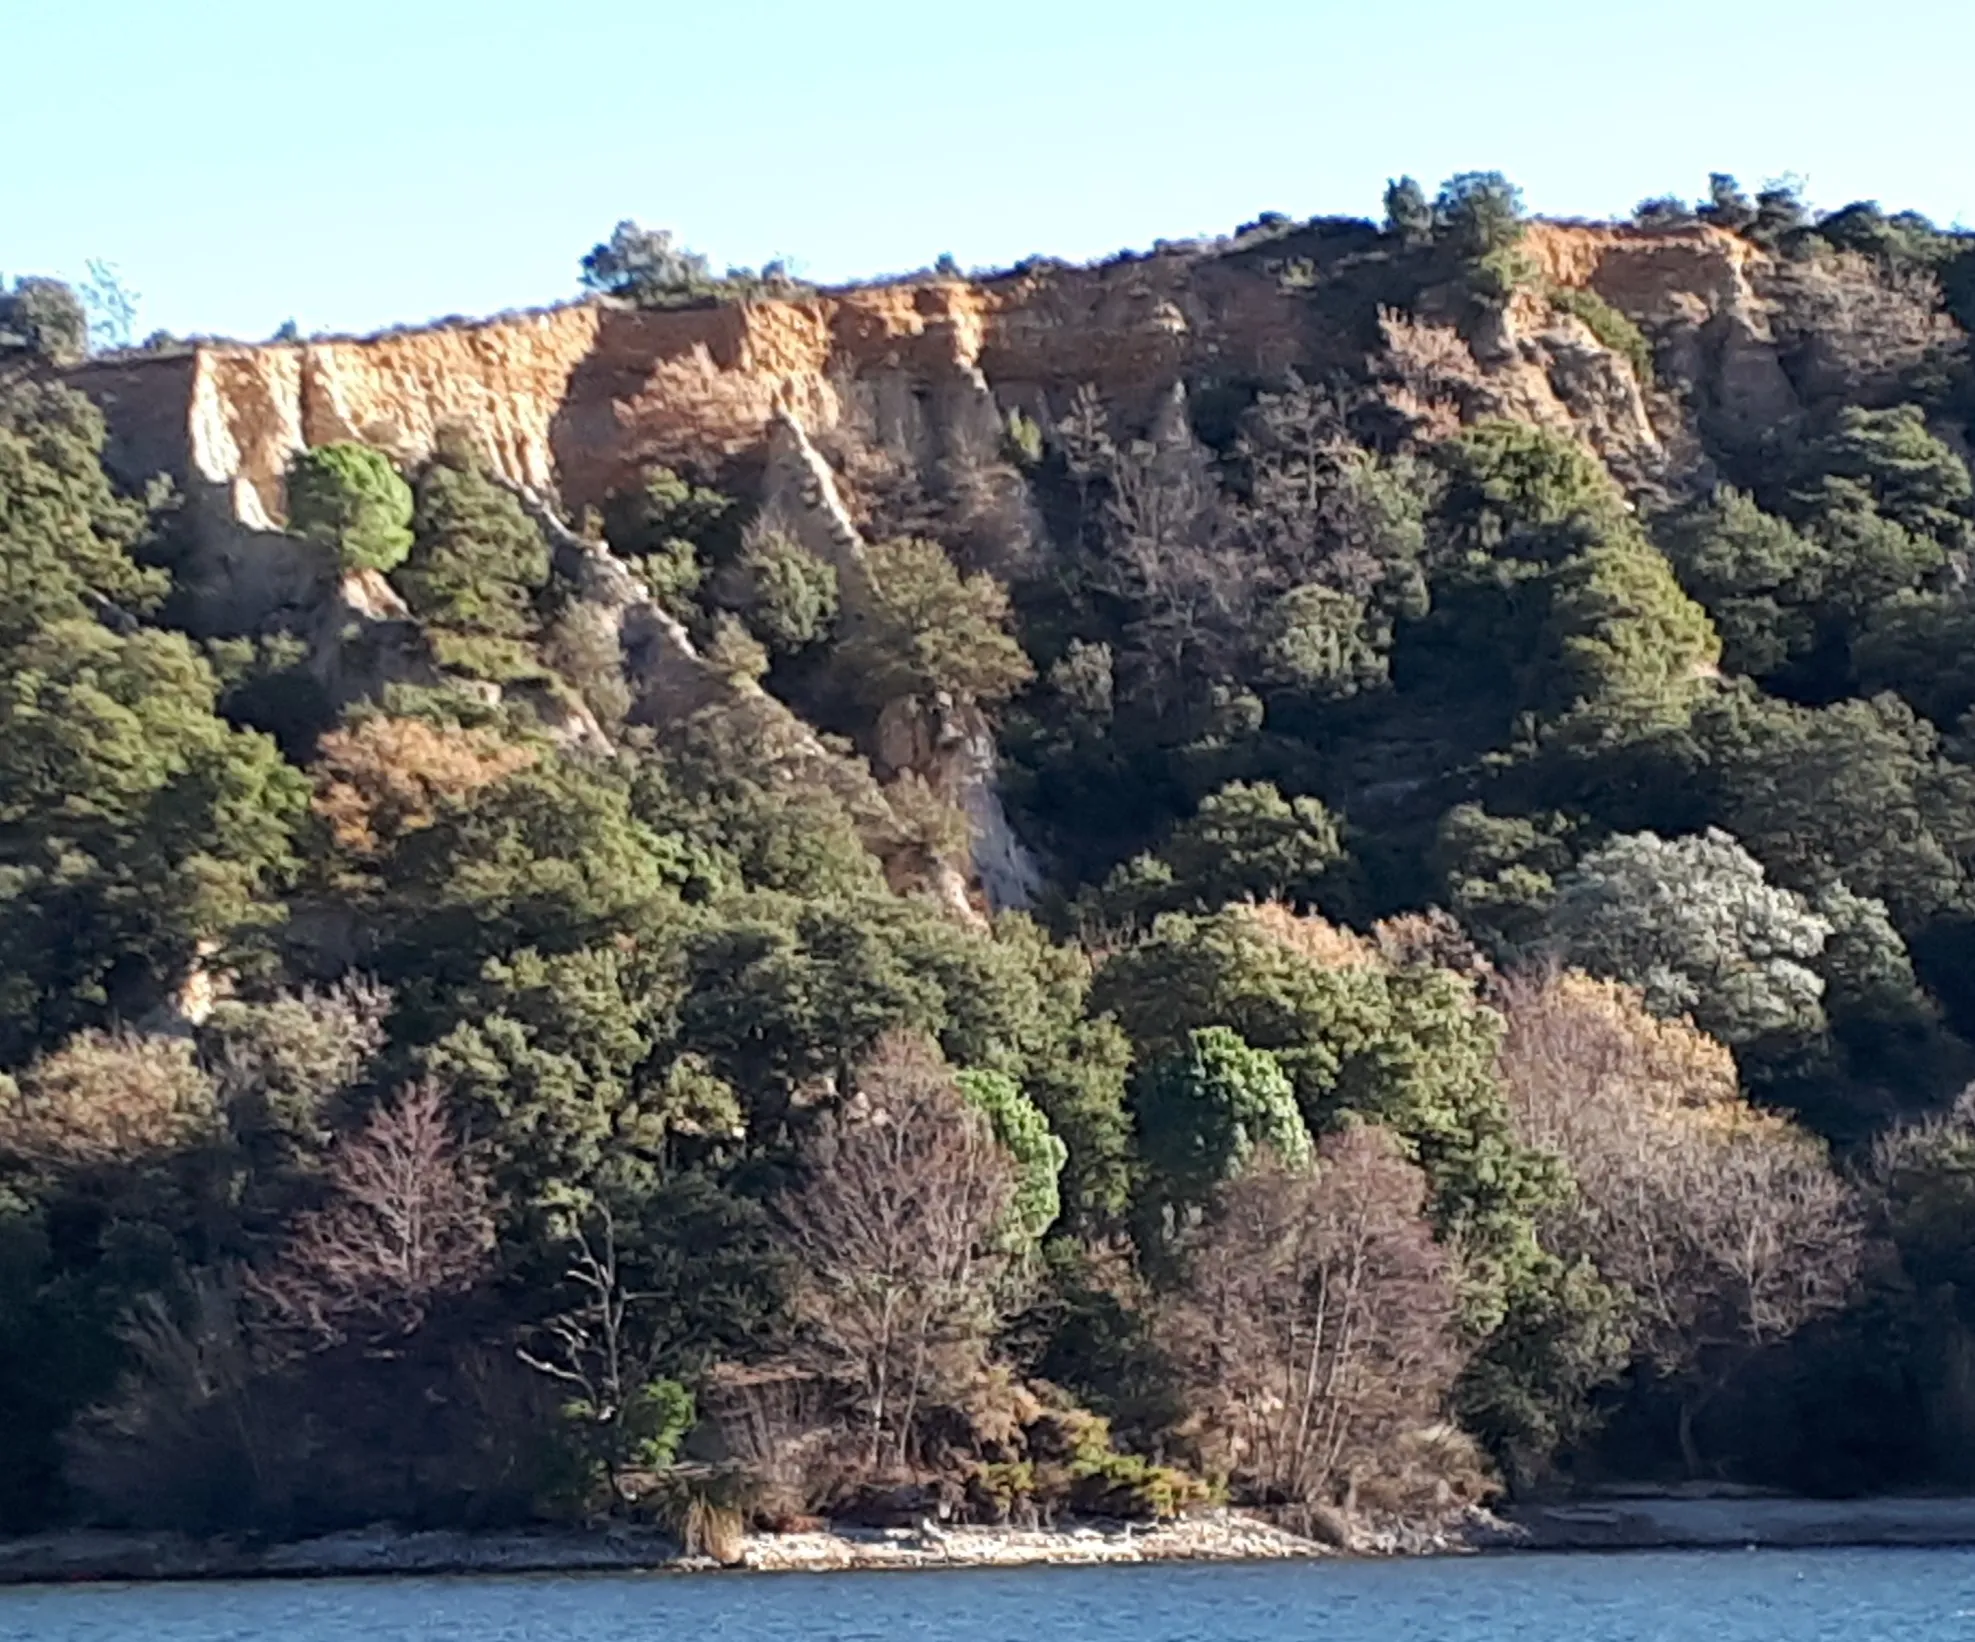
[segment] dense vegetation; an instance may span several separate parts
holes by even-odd
[[[995,463],[911,473],[843,429],[831,449],[874,544],[849,566],[826,563],[710,475],[653,471],[590,522],[707,661],[707,689],[657,711],[605,607],[460,426],[419,462],[350,444],[305,453],[289,476],[292,527],[334,618],[194,639],[184,623],[197,548],[172,496],[112,484],[99,414],[41,367],[81,347],[81,309],[42,281],[0,298],[0,1009],[0,1525],[85,1520],[273,1530],[644,1511],[714,1539],[741,1514],[1171,1512],[1217,1495],[1305,1515],[1338,1504],[1418,1510],[1576,1475],[1722,1475],[1821,1490],[1975,1482],[1975,1104],[1975,731],[1970,242],[1861,205],[1812,222],[1792,194],[1715,180],[1708,205],[1648,202],[1646,228],[1707,220],[1776,256],[1801,416],[1756,434],[1698,415],[1695,460],[1628,491],[1569,434],[1513,421],[1403,416],[1374,372],[1189,383],[1190,427],[1129,428],[1091,392],[1012,428]],[[1310,298],[1481,325],[1510,302],[1554,302],[1653,387],[1654,338],[1591,294],[1543,292],[1508,184],[1475,176],[1391,190],[1388,223],[1342,229],[1356,263]],[[955,904],[968,823],[924,770],[872,775],[882,729],[917,712],[983,711],[1000,735],[1003,796],[1051,886],[1028,913]],[[627,224],[584,263],[592,287],[660,305],[718,293],[701,260]],[[1240,254],[1295,241],[1265,222]]]

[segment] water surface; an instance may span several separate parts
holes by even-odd
[[[1387,1562],[1020,1569],[883,1574],[478,1578],[65,1587],[0,1591],[0,1638],[7,1642],[1225,1642],[1944,1642],[1975,1638],[1975,1551],[1830,1551],[1527,1556]]]

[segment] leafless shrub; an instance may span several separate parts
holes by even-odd
[[[936,1048],[912,1037],[883,1039],[857,1075],[862,1116],[839,1114],[824,1122],[805,1150],[805,1185],[778,1206],[799,1271],[794,1308],[800,1331],[797,1362],[819,1378],[840,1387],[863,1434],[870,1467],[907,1464],[920,1405],[931,1395],[951,1395],[981,1371],[998,1316],[1001,1267],[994,1236],[1013,1191],[1013,1172],[984,1120],[965,1104]]]
[[[828,1502],[841,1475],[862,1463],[862,1451],[838,1419],[839,1400],[833,1389],[806,1371],[786,1364],[750,1365],[721,1364],[708,1375],[701,1388],[701,1409],[716,1431],[722,1453],[754,1477],[760,1490],[756,1509],[770,1524],[790,1522],[816,1511]]]
[[[1384,382],[1383,399],[1408,420],[1413,437],[1423,443],[1433,443],[1459,431],[1463,421],[1463,406],[1481,380],[1481,370],[1465,340],[1454,327],[1417,320],[1400,310],[1382,309],[1378,318],[1385,350],[1376,362]]]
[[[600,722],[610,728],[622,727],[634,703],[625,677],[618,624],[610,612],[595,603],[579,600],[571,602],[552,624],[544,641],[544,660],[579,691]]]
[[[1632,1297],[1639,1349],[1664,1371],[1686,1377],[1680,1436],[1690,1468],[1698,1469],[1692,1421],[1751,1354],[1845,1304],[1853,1289],[1861,1257],[1862,1225],[1853,1193],[1832,1169],[1822,1143],[1778,1116],[1752,1109],[1741,1100],[1730,1053],[1686,1022],[1656,1019],[1631,988],[1553,970],[1510,980],[1502,991],[1508,1023],[1501,1063],[1520,1139],[1564,1158],[1578,1188],[1547,1229],[1552,1247],[1589,1258]]]
[[[1161,1326],[1165,1342],[1221,1452],[1217,1457],[1249,1496],[1268,1503],[1319,1502],[1348,1498],[1359,1480],[1394,1466],[1403,1439],[1438,1420],[1460,1363],[1455,1334],[1456,1284],[1448,1253],[1435,1242],[1423,1215],[1426,1182],[1381,1129],[1358,1126],[1327,1138],[1314,1174],[1264,1165],[1230,1183],[1205,1226],[1191,1237],[1183,1291]]]
[[[114,1397],[79,1420],[68,1440],[67,1471],[70,1484],[111,1522],[197,1526],[206,1520],[214,1491],[225,1490],[252,1499],[264,1496],[278,1436],[254,1390],[260,1365],[243,1324],[237,1290],[216,1272],[196,1275],[178,1307],[157,1296],[146,1296],[134,1307],[121,1332],[130,1364]]]
[[[327,1202],[301,1216],[279,1258],[249,1277],[249,1291],[272,1331],[316,1348],[354,1338],[382,1342],[414,1333],[440,1298],[467,1290],[488,1268],[495,1240],[486,1176],[461,1151],[453,1135],[442,1090],[430,1081],[411,1086],[377,1111],[361,1131],[337,1145],[326,1167]]]
[[[813,432],[812,440],[837,474],[839,493],[867,541],[906,536],[935,537],[941,526],[941,509],[926,485],[918,462],[910,452],[922,441],[923,429],[916,425],[882,426],[868,391],[851,376],[837,374],[831,384],[840,408],[835,421]]]
[[[943,505],[940,532],[958,564],[968,572],[984,571],[1006,582],[1036,568],[1038,549],[1025,478],[1010,462],[964,451],[949,456],[938,465],[935,489]]]

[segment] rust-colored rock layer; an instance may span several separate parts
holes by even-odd
[[[1358,338],[1324,334],[1324,306],[1258,260],[1171,252],[1084,269],[1048,266],[983,282],[935,279],[677,311],[632,311],[594,302],[342,341],[198,345],[188,356],[122,359],[77,370],[71,379],[105,406],[114,432],[113,458],[135,478],[165,470],[253,531],[282,519],[281,473],[298,447],[360,437],[416,457],[448,418],[476,423],[503,472],[521,484],[556,488],[571,509],[596,501],[643,465],[657,460],[714,470],[759,453],[779,409],[813,428],[830,426],[853,393],[884,420],[935,429],[1017,406],[1045,414],[1079,384],[1090,383],[1127,416],[1145,413],[1181,377],[1270,380],[1288,368],[1365,351]],[[1589,286],[1642,323],[1662,330],[1734,332],[1727,356],[1758,399],[1765,330],[1747,267],[1761,253],[1710,228],[1658,234],[1620,228],[1534,224],[1527,245],[1553,283]],[[1719,345],[1694,358],[1723,358]]]

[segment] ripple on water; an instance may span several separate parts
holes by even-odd
[[[1975,1638],[1975,1550],[1523,1556],[1395,1562],[1016,1569],[895,1574],[482,1578],[51,1588],[0,1591],[0,1642],[651,1642],[1307,1642],[1949,1642]]]

